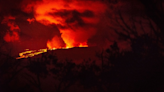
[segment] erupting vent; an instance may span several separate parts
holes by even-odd
[[[89,39],[97,33],[97,25],[101,19],[102,16],[99,16],[105,13],[107,7],[105,3],[103,3],[98,0],[47,0],[37,1],[39,0],[33,1],[23,0],[20,5],[21,9],[22,12],[26,13],[27,17],[24,17],[27,23],[29,22],[29,25],[34,25],[34,23],[38,23],[44,26],[50,27],[49,26],[51,25],[52,27],[52,25],[56,27],[59,34],[56,34],[52,37],[47,40],[47,49],[43,49],[37,48],[41,50],[27,50],[24,52],[19,53],[20,58],[19,56],[17,59],[32,57],[32,56],[37,55],[41,53],[47,52],[47,50],[64,49],[66,49],[76,47],[88,47],[88,39]],[[21,26],[27,26],[22,24],[18,25],[17,21],[15,20],[19,19],[22,21],[19,17],[23,15],[20,14],[19,16],[11,15],[13,16],[4,16],[4,18],[2,22],[2,24],[6,25],[11,29],[7,31],[5,37],[4,35],[4,40],[7,42],[23,42],[20,33],[21,35],[23,30]],[[35,33],[40,33],[43,31],[37,30],[36,29]],[[49,29],[43,29],[50,33]],[[24,44],[26,44],[25,41]]]

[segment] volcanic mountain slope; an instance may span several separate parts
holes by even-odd
[[[74,63],[79,63],[85,60],[96,60],[97,62],[98,58],[96,55],[96,54],[100,52],[100,48],[96,47],[73,47],[75,48],[64,49],[48,50],[47,52],[37,55],[33,57],[28,57],[31,58],[39,58],[43,56],[44,55],[48,57],[50,55],[54,56],[55,58],[56,56],[59,61],[72,60],[76,62]]]

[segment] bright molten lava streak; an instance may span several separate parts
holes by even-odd
[[[47,52],[47,49],[41,49],[37,51],[35,50],[28,50],[24,52],[19,53],[19,57],[15,58],[18,59],[25,58],[32,57],[39,54],[46,52]]]
[[[27,48],[27,51],[19,53],[19,57],[15,58],[17,59],[20,59],[25,58],[32,57],[39,54],[47,52],[49,50],[56,50],[58,48],[53,48],[51,49],[41,49],[37,51],[38,50],[28,50]],[[88,45],[82,44],[80,44],[79,47],[88,47]],[[68,49],[72,47],[61,47],[63,48],[59,48],[62,49]]]

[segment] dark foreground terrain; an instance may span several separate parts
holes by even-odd
[[[60,50],[55,52],[56,51],[49,51],[40,55],[30,58],[17,60],[9,56],[1,55],[0,72],[0,92],[85,92],[83,91],[90,92],[164,92],[164,60],[162,48],[158,43],[154,43],[147,35],[143,35],[136,39],[133,39],[131,45],[132,51],[120,51],[118,47],[116,41],[107,49],[101,52],[95,52],[95,56],[98,59],[93,60],[88,58],[89,54],[86,54],[85,58],[81,60],[82,61],[77,63],[77,56],[75,56],[76,60],[75,62],[73,59],[66,58],[61,60],[62,55],[59,60],[59,55],[57,59],[57,52],[61,54]],[[74,54],[77,54],[78,48],[74,48],[76,49]],[[85,51],[84,52],[78,55],[85,55]],[[87,48],[81,48],[84,50]]]

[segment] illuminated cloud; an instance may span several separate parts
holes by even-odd
[[[49,25],[52,24],[57,25],[58,28],[61,34],[61,37],[64,42],[66,45],[66,47],[74,47],[84,44],[82,43],[87,43],[88,39],[92,37],[96,32],[95,26],[99,21],[99,15],[100,15],[105,12],[106,8],[106,5],[98,1],[89,1],[85,0],[81,1],[72,0],[68,1],[64,0],[44,0],[40,2],[35,2],[35,4],[31,3],[22,9],[26,12],[29,12],[33,10],[31,10],[33,7],[34,16],[36,20],[37,21],[45,25]],[[51,39],[52,40],[47,42],[47,46],[52,48],[54,46],[54,49],[58,45],[53,45],[60,41],[53,40],[56,38],[56,35]]]
[[[5,33],[4,39],[6,42],[10,42],[19,41],[19,37],[18,33],[20,30],[18,26],[19,25],[16,25],[14,21],[15,21],[15,17],[11,16],[5,16],[1,23],[2,24],[3,24],[7,25],[10,29],[11,30],[7,30],[6,35]]]

